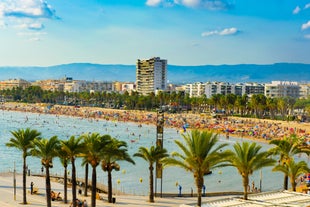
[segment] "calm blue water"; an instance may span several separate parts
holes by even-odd
[[[141,145],[148,147],[154,144],[156,139],[156,130],[154,126],[148,125],[141,127],[133,123],[112,122],[103,120],[95,121],[73,117],[59,116],[44,114],[37,114],[17,112],[0,111],[1,116],[0,121],[0,164],[2,171],[12,170],[15,162],[17,171],[22,173],[22,163],[21,152],[13,148],[6,147],[5,144],[12,137],[10,131],[29,127],[37,130],[41,132],[44,139],[57,135],[59,139],[66,139],[73,135],[79,136],[84,133],[93,132],[97,132],[101,134],[108,134],[128,143],[129,154],[133,155]],[[113,178],[113,187],[126,193],[142,195],[148,195],[149,174],[147,162],[139,158],[133,157],[137,165],[133,165],[126,162],[120,162],[121,170],[112,174]],[[205,177],[205,183],[207,192],[229,191],[242,191],[242,182],[239,174],[234,168],[230,167],[214,170],[213,174]],[[182,186],[182,192],[190,194],[191,188],[196,190],[193,178],[191,173],[186,172],[182,169],[174,167],[169,167],[164,170],[163,179],[163,192],[178,192],[178,187],[176,183]],[[271,172],[271,168],[265,168],[262,172],[262,191],[277,190],[281,189],[283,181],[283,174],[274,172]],[[178,139],[182,140],[181,135],[177,133],[175,129],[165,129],[164,138],[164,147],[170,152],[178,150],[173,140]],[[28,166],[32,173],[39,173],[41,169],[40,159],[28,156],[27,161]],[[103,172],[100,166],[97,167],[98,183],[107,184],[107,173]],[[62,175],[63,169],[58,159],[54,159],[54,168],[51,169],[51,173]],[[250,177],[250,182],[254,181],[259,188],[260,172],[257,172]],[[77,162],[77,177],[83,177],[84,171],[80,164],[80,159]],[[231,138],[227,140],[221,136],[221,142],[226,142],[232,145],[237,141],[242,141],[238,139]],[[261,144],[265,150],[271,146],[265,144]],[[157,180],[158,185],[157,192],[160,192],[160,180]],[[299,158],[308,161],[306,157]]]

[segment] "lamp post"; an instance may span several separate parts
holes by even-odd
[[[159,109],[157,112],[157,123],[156,140],[156,145],[162,149],[163,149],[163,139],[164,121],[164,113],[162,109]],[[157,179],[159,179],[161,180],[160,185],[160,197],[162,197],[162,164],[157,162],[156,163],[156,171],[155,188],[155,196],[157,192]]]
[[[16,173],[15,160],[14,162],[14,166],[13,177],[13,181],[14,195],[14,200],[16,200]]]
[[[260,192],[262,192],[262,169],[260,172]]]

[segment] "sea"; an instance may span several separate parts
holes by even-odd
[[[112,172],[112,179],[113,188],[124,193],[136,195],[148,195],[149,191],[149,174],[148,163],[144,160],[140,158],[132,156],[141,146],[150,147],[156,143],[156,127],[153,125],[142,124],[140,127],[138,123],[108,121],[58,115],[32,113],[28,112],[6,111],[0,111],[0,166],[1,172],[12,172],[15,168],[17,172],[22,173],[22,152],[14,148],[10,148],[5,145],[12,136],[11,132],[20,129],[30,128],[35,129],[42,133],[42,138],[49,138],[56,135],[60,140],[65,140],[73,135],[78,137],[82,134],[96,132],[103,135],[108,134],[120,140],[126,141],[128,145],[128,152],[132,157],[135,161],[135,165],[123,161],[119,162],[121,170]],[[157,193],[180,193],[180,185],[181,187],[181,193],[191,193],[192,190],[196,192],[195,182],[191,173],[177,167],[168,167],[163,170],[163,178],[155,180]],[[243,191],[241,176],[234,167],[224,167],[212,170],[212,174],[204,176],[204,180],[206,192]],[[268,167],[254,173],[250,177],[250,183],[254,182],[257,188],[265,191],[282,190],[284,175],[279,172],[272,172],[272,167]],[[167,149],[169,153],[180,150],[173,140],[183,140],[181,133],[181,129],[164,128],[164,141],[163,146]],[[31,174],[40,174],[42,165],[39,158],[28,156],[27,161],[28,169]],[[58,158],[54,158],[51,173],[55,175],[63,175],[63,168]],[[227,140],[224,136],[220,136],[220,143],[225,143],[229,144],[228,148],[232,148],[232,145],[237,142],[250,141],[243,138],[235,138],[231,137]],[[97,182],[102,184],[107,185],[107,173],[103,171],[100,165],[97,168]],[[84,178],[84,167],[81,166],[81,159],[77,158],[76,164],[77,170],[77,177]],[[268,149],[272,146],[264,143],[259,143],[264,151]],[[298,160],[306,160],[309,164],[309,159],[302,155],[295,158]],[[67,168],[71,173],[71,165]],[[88,177],[91,178],[91,172]]]

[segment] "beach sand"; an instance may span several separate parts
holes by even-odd
[[[296,121],[280,121],[264,119],[232,117],[227,117],[220,119],[215,119],[204,114],[183,113],[179,114],[175,114],[165,113],[165,123],[164,127],[174,128],[181,133],[188,129],[212,130],[216,133],[239,138],[244,138],[253,139],[260,142],[268,142],[272,139],[281,139],[284,137],[288,137],[292,134],[295,134],[306,141],[310,141],[310,123],[303,123]],[[74,116],[89,119],[103,119],[118,122],[135,122],[139,124],[149,124],[156,125],[157,121],[157,116],[156,112],[141,111],[135,110],[121,110],[92,107],[81,107],[58,105],[54,105],[50,107],[46,104],[31,104],[7,102],[0,105],[0,109],[5,110],[20,111],[24,112],[41,113],[53,114],[57,116]]]

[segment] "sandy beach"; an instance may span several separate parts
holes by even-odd
[[[243,138],[254,139],[261,142],[268,142],[272,139],[280,139],[295,134],[306,141],[310,141],[310,123],[303,123],[296,121],[280,121],[264,119],[232,117],[227,117],[220,119],[215,119],[204,114],[183,113],[179,114],[175,114],[165,113],[165,127],[174,128],[181,133],[189,129],[212,130],[217,133],[238,138]],[[59,105],[49,106],[45,104],[36,104],[14,103],[8,102],[0,105],[0,109],[26,112],[54,114],[56,116],[73,116],[88,119],[103,119],[118,122],[134,122],[140,124],[150,124],[155,125],[157,121],[157,117],[156,112],[141,111],[133,110],[121,110],[92,107],[80,107]]]

